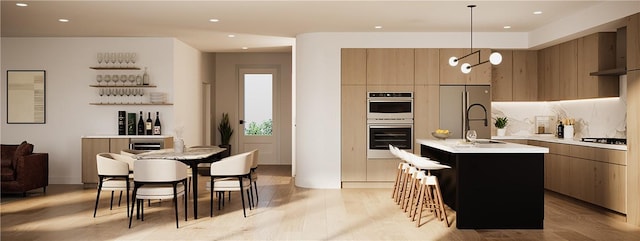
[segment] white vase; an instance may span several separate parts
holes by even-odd
[[[574,133],[574,126],[572,125],[565,125],[564,128],[564,139],[573,139]]]
[[[500,128],[498,129],[497,130],[497,135],[500,136],[505,136],[506,132],[506,128]]]

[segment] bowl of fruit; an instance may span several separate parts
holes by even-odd
[[[434,132],[432,132],[432,136],[433,136],[438,139],[445,140],[450,137],[451,133],[453,133],[448,130],[438,129]]]

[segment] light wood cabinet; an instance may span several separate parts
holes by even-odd
[[[426,49],[415,49],[415,85],[439,85],[440,78],[439,71],[439,49],[431,49],[433,48]]]
[[[355,85],[343,85],[341,96],[341,169],[342,181],[366,181],[367,160],[366,155],[366,102],[366,87]]]
[[[439,128],[439,85],[416,85],[414,93],[414,139],[428,139],[432,138],[431,133],[432,132]],[[420,149],[418,146],[414,146],[414,153],[420,154]]]
[[[492,101],[513,101],[513,52],[515,51],[509,50],[500,50],[503,59],[501,64],[492,66]]]
[[[559,73],[560,69],[558,68],[560,60],[559,53],[560,55],[560,49],[559,45],[555,45],[550,47],[540,50],[538,59],[539,63],[539,80],[538,87],[539,93],[538,91],[539,100],[560,100],[560,75]]]
[[[440,59],[439,64],[440,62],[440,84],[444,85],[457,84],[468,84],[472,85],[487,84],[487,85],[491,84],[492,72],[491,64],[489,63],[484,64],[474,67],[468,75],[461,72],[460,67],[462,64],[466,62],[473,65],[478,63],[478,55],[476,54],[470,56],[464,59],[462,59],[458,65],[453,67],[448,64],[449,58],[454,56],[459,58],[470,53],[470,49],[440,49],[439,53]],[[488,60],[491,50],[489,49],[480,49],[480,53],[482,57],[480,61]]]
[[[82,148],[82,182],[85,184],[98,184],[98,178],[96,160],[96,155],[100,153],[120,153],[122,150],[129,149],[130,139],[129,137],[124,137],[120,138],[82,138],[81,142]],[[164,145],[167,149],[173,146],[173,137],[158,137],[164,140]],[[135,138],[132,135],[131,138]]]
[[[559,67],[559,80],[560,86],[559,95],[557,99],[562,100],[568,100],[577,99],[577,92],[578,80],[577,76],[578,56],[577,40],[573,40],[560,44],[559,49],[559,65],[556,67]]]
[[[513,69],[512,73],[513,75],[512,83],[513,97],[513,101],[534,101],[538,100],[538,56],[537,51],[525,50],[515,50],[512,57],[513,63],[512,65]]]
[[[626,42],[626,62],[627,70],[640,70],[640,13],[637,13],[626,18],[626,33],[627,37]]]
[[[492,101],[534,101],[538,100],[538,56],[537,51],[519,50],[497,50],[503,55],[503,62],[498,65],[492,66]]]
[[[624,151],[582,146],[551,143],[536,141],[530,141],[530,144],[549,148],[550,152],[545,155],[545,188],[560,193],[610,209],[622,213],[626,213],[626,193],[627,177],[626,152]]]
[[[602,32],[589,35],[578,39],[578,64],[577,68],[578,78],[577,89],[578,99],[619,96],[619,83],[618,76],[591,76],[590,73],[602,70],[611,69],[615,68],[616,62],[616,33],[606,33]]]
[[[414,53],[414,49],[367,49],[366,64],[367,75],[366,77],[367,85],[414,85],[414,64],[415,58]]]
[[[627,104],[626,108],[627,120],[627,145],[628,149],[627,154],[627,159],[629,160],[627,168],[628,186],[627,193],[628,197],[627,202],[627,221],[632,224],[640,226],[640,162],[637,160],[640,160],[640,125],[636,124],[640,121],[640,70],[627,71]]]
[[[96,161],[96,155],[100,153],[120,153],[120,151],[125,149],[129,149],[129,138],[82,138],[82,179],[83,183],[87,184],[91,184],[98,183],[98,177]]]
[[[367,65],[366,67],[367,61],[366,63],[367,49],[341,49],[341,77],[342,85],[366,85]]]

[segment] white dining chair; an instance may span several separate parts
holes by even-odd
[[[187,221],[187,196],[185,193],[185,188],[187,181],[187,166],[179,161],[163,159],[141,159],[136,161],[134,172],[134,182],[133,197],[134,201],[129,218],[129,228],[131,228],[133,210],[137,203],[137,217],[144,221],[144,207],[143,200],[168,199],[173,199],[176,223],[176,228],[178,228],[178,201],[177,197],[184,196],[184,207],[185,221]]]
[[[99,180],[97,193],[93,216],[95,217],[96,215],[101,192],[106,190],[111,191],[110,208],[111,210],[113,206],[113,197],[115,191],[120,191],[120,195],[118,203],[119,206],[122,196],[122,192],[126,192],[127,210],[127,216],[129,213],[129,191],[131,186],[130,179],[130,164],[117,158],[115,158],[118,154],[108,153],[100,153],[96,155],[97,169]]]
[[[220,209],[222,199],[224,199],[223,194],[225,192],[239,192],[241,196],[244,217],[246,217],[245,198],[245,191],[248,199],[250,194],[251,182],[249,176],[253,162],[251,158],[251,151],[223,158],[219,161],[211,163],[210,175],[211,177],[210,181],[206,184],[206,189],[210,191],[210,216],[213,216],[213,194],[215,191],[218,195],[218,209]],[[249,199],[249,206],[251,210],[251,200]]]
[[[251,165],[249,177],[251,182],[252,192],[251,190],[252,201],[255,194],[255,202],[253,202],[255,208],[256,207],[257,207],[259,199],[258,194],[257,183],[258,175],[256,171],[258,167],[259,157],[259,153],[258,149],[255,149],[251,151],[252,166]]]

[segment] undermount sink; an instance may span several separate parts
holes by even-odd
[[[476,140],[475,142],[478,144],[505,144],[505,142],[490,140]]]

